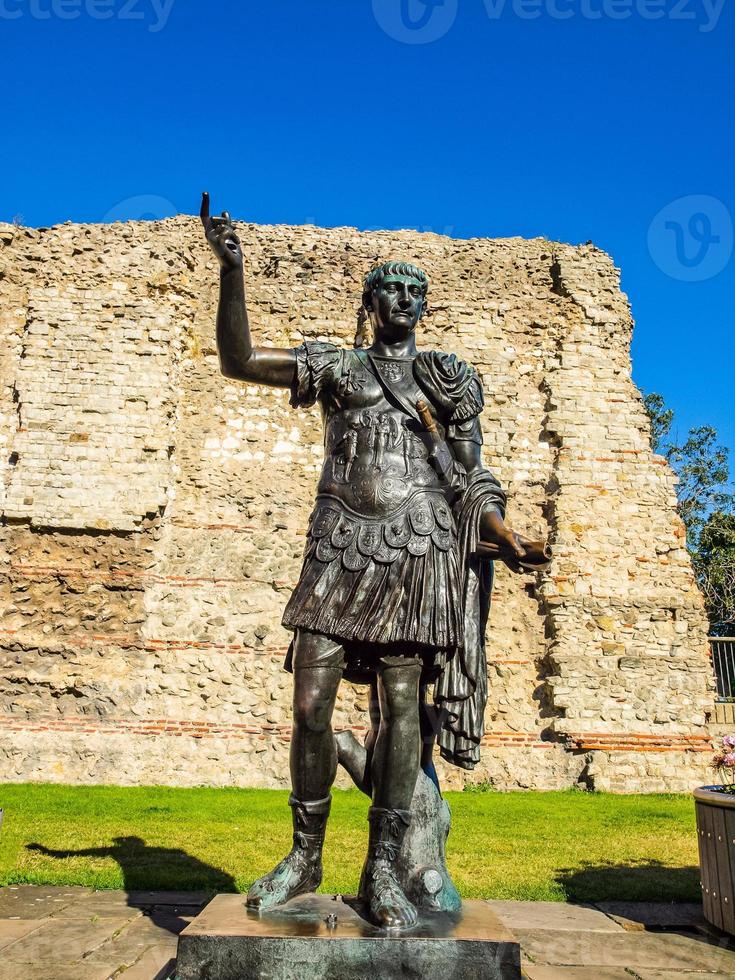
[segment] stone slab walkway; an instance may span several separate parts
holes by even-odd
[[[177,935],[208,900],[203,893],[141,892],[95,892],[84,888],[19,886],[0,888],[0,977],[4,980],[164,980],[174,977]],[[597,906],[577,906],[558,903],[491,901],[490,906],[521,942],[525,980],[735,980],[735,942],[707,927],[698,906],[630,903],[602,903]]]
[[[58,887],[12,886],[0,889],[0,977],[4,980],[107,980],[123,976],[128,980],[165,980],[174,974],[178,933],[197,915],[208,899],[203,893],[127,892],[118,891],[96,892],[84,888]]]

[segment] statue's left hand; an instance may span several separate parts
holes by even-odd
[[[497,545],[506,550],[513,552],[520,558],[524,557],[525,551],[522,544],[522,538],[517,532],[506,526],[499,512],[493,507],[484,511],[480,521],[480,537],[482,541]]]
[[[487,557],[496,557],[504,562],[513,572],[520,574],[529,571],[520,564],[527,556],[529,546],[533,545],[532,541],[511,528],[506,526],[500,514],[494,508],[483,512],[480,522],[480,541],[478,545],[478,553]]]

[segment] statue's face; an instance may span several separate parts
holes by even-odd
[[[395,275],[385,278],[381,284],[372,294],[372,310],[375,328],[398,338],[406,336],[414,330],[423,313],[425,301],[421,284],[414,278]]]

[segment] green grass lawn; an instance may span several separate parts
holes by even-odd
[[[91,886],[95,888],[246,890],[253,879],[271,868],[290,848],[290,815],[286,792],[244,789],[75,787],[31,784],[0,784],[0,806],[6,810],[0,837],[0,885],[25,883]],[[462,896],[540,900],[600,901],[605,899],[677,901],[699,900],[694,805],[689,796],[618,796],[575,792],[523,793],[469,792],[446,794],[454,817],[448,845],[448,865]],[[325,853],[324,890],[348,894],[355,892],[367,841],[366,798],[356,791],[336,791]]]

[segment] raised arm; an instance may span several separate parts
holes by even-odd
[[[203,192],[200,215],[207,240],[220,264],[220,292],[216,326],[216,337],[221,371],[224,376],[231,379],[255,382],[278,387],[290,387],[294,380],[296,369],[296,355],[293,349],[254,347],[250,332],[247,313],[243,272],[243,258],[241,244],[228,213],[224,211],[221,217],[210,217],[209,193]]]

